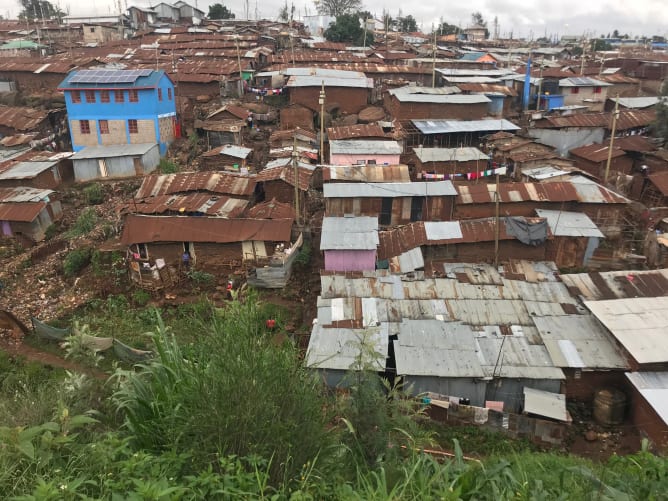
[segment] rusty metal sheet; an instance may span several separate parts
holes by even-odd
[[[380,126],[376,124],[359,124],[357,125],[333,127],[327,129],[328,139],[333,140],[353,139],[362,138],[384,138],[393,139],[391,135],[386,134]]]
[[[652,184],[660,191],[663,196],[668,196],[668,171],[660,172],[651,174],[648,176]]]
[[[352,166],[333,166],[323,167],[323,181],[330,181],[334,180],[339,181],[374,182],[410,182],[410,173],[407,165],[389,165],[385,166],[375,165],[354,165]]]
[[[144,214],[160,214],[168,212],[183,212],[188,213],[199,212],[210,216],[223,217],[237,217],[243,213],[249,203],[247,200],[236,199],[225,196],[212,196],[207,193],[194,193],[186,195],[161,195],[140,200],[137,200],[127,206],[128,211]]]
[[[153,196],[180,193],[185,193],[193,191],[206,191],[228,195],[249,196],[254,192],[256,181],[254,177],[218,172],[192,172],[162,175],[151,175],[145,177],[135,197],[141,199]]]
[[[270,201],[261,203],[250,208],[246,213],[247,217],[257,219],[295,219],[295,210],[293,206],[289,204],[278,202],[275,198]]]
[[[46,202],[33,202],[11,203],[4,203],[0,202],[0,220],[20,222],[32,222],[46,206]]]
[[[610,149],[608,145],[597,143],[571,149],[569,153],[574,156],[579,157],[592,162],[598,163],[607,160]],[[612,158],[617,158],[625,155],[625,152],[615,143],[612,149]]]
[[[489,93],[498,93],[513,97],[517,95],[517,91],[511,88],[504,85],[497,84],[481,83],[460,83],[456,85],[461,91],[466,92]]]
[[[535,127],[559,128],[578,127],[594,127],[611,128],[612,122],[612,113],[585,113],[554,117],[547,117],[536,122]],[[647,126],[654,122],[656,118],[656,110],[626,110],[620,112],[619,118],[616,125],[618,131],[634,128]]]
[[[251,241],[290,242],[291,237],[291,231],[293,219],[274,219],[270,220],[250,219],[235,219],[181,216],[159,216],[137,215],[130,214],[126,218],[121,239],[122,243],[126,245],[139,243],[162,242],[184,242],[229,243]]]
[[[27,107],[0,106],[0,125],[14,129],[18,131],[30,131],[39,127],[48,117],[50,111],[39,110]]]
[[[295,177],[294,168],[290,166],[286,166],[284,167],[276,167],[262,170],[256,177],[257,182],[264,182],[280,180],[285,182],[293,186],[295,185]],[[298,167],[297,172],[298,186],[300,190],[305,191],[309,188],[313,171],[309,169]]]

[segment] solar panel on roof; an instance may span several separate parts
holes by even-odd
[[[148,76],[153,72],[149,69],[141,69],[139,70],[81,70],[70,79],[70,83],[134,83],[138,78]]]

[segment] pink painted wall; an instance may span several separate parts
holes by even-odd
[[[374,270],[376,262],[376,250],[324,250],[325,264],[325,270],[338,271],[359,271]]]
[[[369,160],[375,160],[378,165],[388,164],[389,165],[398,165],[400,162],[400,154],[393,155],[371,154],[359,154],[355,155],[343,154],[330,154],[330,165],[355,165],[359,160],[364,160],[368,163]]]

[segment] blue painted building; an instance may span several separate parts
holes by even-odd
[[[159,144],[160,155],[164,155],[170,142],[175,138],[176,124],[176,111],[174,85],[170,78],[161,70],[112,70],[102,69],[71,71],[59,86],[59,90],[64,91],[73,150],[77,152],[88,146],[132,144]]]

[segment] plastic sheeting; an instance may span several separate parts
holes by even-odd
[[[537,246],[542,244],[547,240],[548,234],[548,225],[546,220],[533,222],[521,217],[508,217],[505,219],[506,225],[506,232],[510,235],[512,235],[525,245]]]

